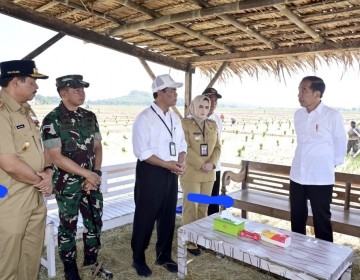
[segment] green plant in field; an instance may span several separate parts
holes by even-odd
[[[294,129],[292,129],[292,134],[294,134]]]
[[[221,142],[222,144],[223,145],[225,140],[223,138]]]
[[[287,131],[285,129],[284,134],[285,136],[287,132]]]
[[[125,139],[127,139],[129,138],[125,135],[123,135],[124,140]]]
[[[266,132],[265,130],[262,134],[263,138],[264,137],[266,136]]]
[[[110,133],[110,130],[109,132],[108,130],[106,135],[107,137]]]
[[[263,148],[263,144],[261,142],[259,146],[260,148],[261,151]]]
[[[239,133],[238,129],[237,131],[236,129],[235,134],[238,135]]]
[[[279,146],[280,143],[279,140],[276,140],[277,147],[278,146]]]
[[[109,146],[109,145],[105,140],[103,143],[104,146]]]
[[[127,152],[127,151],[125,147],[122,147],[122,152]]]
[[[245,144],[242,148],[242,151],[245,151]]]
[[[253,140],[255,135],[253,133],[251,139]]]
[[[239,149],[237,150],[238,156],[239,157],[241,157],[242,151],[243,150]]]
[[[245,142],[249,141],[248,140],[248,135],[246,135],[245,138]]]
[[[291,143],[294,144],[294,140],[296,139],[292,139]]]

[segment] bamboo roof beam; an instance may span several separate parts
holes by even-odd
[[[280,11],[283,14],[291,21],[294,23],[306,33],[310,36],[317,42],[319,43],[323,43],[325,40],[317,33],[312,29],[296,15],[289,9],[286,6],[282,5],[274,5],[274,7]]]
[[[55,0],[52,2],[56,2],[63,5],[67,7],[75,10],[75,12],[80,12],[78,11],[84,12],[97,17],[100,18],[114,22],[120,25],[123,24],[125,24],[126,23],[114,17],[109,16],[103,13],[98,12],[93,10],[91,10],[91,12],[85,7],[84,6],[69,2],[70,1],[64,0]]]
[[[360,5],[360,0],[349,0],[348,2],[353,5]]]
[[[186,27],[183,25],[179,23],[173,23],[168,25],[172,26],[172,27],[182,31],[195,38],[197,38],[220,49],[223,49],[228,51],[231,52],[234,50],[224,44],[217,41],[191,29]],[[163,16],[159,13],[155,12],[143,6],[139,5],[132,1],[126,0],[117,0],[115,1],[127,7],[143,13],[152,17],[156,19],[161,17]],[[117,33],[116,32],[117,28],[113,29],[109,34],[116,37]],[[122,27],[117,27],[120,28]]]
[[[129,44],[92,31],[57,19],[52,16],[37,12],[15,4],[6,0],[0,0],[0,13],[8,15],[39,26],[45,27],[51,30],[54,30],[79,39],[93,43],[97,45],[101,46],[133,56],[138,57],[179,70],[184,71],[188,68],[187,63],[159,54],[152,52],[146,50]]]
[[[275,44],[263,36],[259,33],[255,31],[253,27],[245,25],[239,22],[239,21],[232,17],[227,15],[219,15],[218,17],[228,22],[237,28],[257,39],[261,42],[268,46],[269,48],[273,49],[276,47]],[[193,0],[191,1],[197,4],[201,7],[203,8],[212,7],[209,3],[202,0]]]
[[[296,0],[247,0],[245,1],[240,1],[216,6],[203,9],[194,10],[186,12],[176,13],[178,14],[163,15],[163,16],[123,26],[116,28],[111,32],[111,35],[117,35],[146,28],[159,26],[166,24],[171,24],[183,21],[194,20],[199,18],[203,18],[209,16],[213,16],[240,11],[247,9],[253,9],[273,5],[295,2]],[[132,2],[128,0],[115,0],[118,2],[123,2],[127,7],[127,3]]]
[[[149,31],[143,30],[139,30],[141,33],[150,37],[158,40],[163,41],[170,44],[179,49],[184,50],[184,51],[193,53],[199,56],[204,54],[202,52],[194,50],[195,49],[188,48],[169,39],[163,37],[155,33]]]
[[[53,2],[61,3],[61,4],[78,11],[89,13],[93,16],[95,16],[112,22],[117,24],[118,25],[122,25],[126,23],[113,17],[106,15],[106,14],[94,11],[89,12],[89,10],[82,6],[72,3],[67,2],[69,1],[63,0],[54,0]],[[152,38],[163,41],[172,45],[175,47],[197,55],[201,55],[202,53],[186,47],[175,42],[171,40],[160,36],[152,32],[151,32],[144,30],[139,30],[141,33]],[[90,17],[82,21],[76,23],[79,24],[83,24],[88,22],[92,20],[94,18]]]
[[[36,11],[41,12],[45,11],[50,8],[51,8],[59,3],[56,1],[52,1],[36,9]]]
[[[200,65],[203,63],[215,62],[224,61],[234,61],[265,59],[275,59],[281,57],[288,57],[302,55],[319,54],[333,52],[338,52],[339,50],[346,51],[358,51],[360,48],[360,39],[354,39],[350,41],[341,41],[336,43],[329,41],[323,43],[319,43],[285,48],[280,49],[255,51],[233,53],[229,54],[209,55],[205,56],[189,58],[188,62],[195,66]]]
[[[61,20],[73,15],[77,13],[78,11],[74,9],[69,11],[56,16],[56,18]]]

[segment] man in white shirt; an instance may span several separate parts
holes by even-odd
[[[164,74],[156,77],[152,84],[152,90],[155,101],[138,115],[134,122],[132,132],[133,152],[138,159],[136,169],[136,178],[134,195],[136,204],[131,245],[133,252],[133,266],[136,270],[138,275],[146,277],[151,276],[152,272],[146,263],[145,256],[145,250],[147,249],[155,222],[157,231],[156,256],[156,264],[163,266],[169,271],[174,273],[178,271],[177,263],[172,260],[171,256],[173,236],[174,232],[178,189],[178,175],[183,175],[185,168],[185,158],[187,147],[180,119],[177,114],[168,109],[175,105],[177,100],[177,89],[183,85],[174,81],[169,74]]]
[[[215,110],[217,106],[217,103],[218,99],[222,98],[222,97],[215,88],[206,88],[202,94],[210,98],[211,104],[210,110],[208,116],[208,118],[215,121],[217,125],[218,131],[219,142],[221,143],[222,121],[220,117],[214,113]],[[211,196],[215,196],[219,195],[220,187],[221,166],[221,162],[220,157],[219,159],[216,166],[216,181],[214,182]],[[210,215],[219,212],[219,205],[217,204],[210,204],[208,208],[208,215]]]
[[[309,199],[312,209],[315,233],[315,237],[332,242],[333,240],[333,233],[331,223],[331,216],[330,205],[332,198],[333,187],[335,180],[335,167],[342,164],[346,155],[347,141],[346,133],[343,120],[339,112],[324,105],[321,99],[325,90],[325,84],[321,78],[314,76],[304,77],[299,86],[298,100],[302,108],[296,111],[294,117],[294,122],[297,139],[297,145],[290,172],[290,193],[291,215],[291,223],[292,231],[304,234],[306,234],[306,223],[308,215],[307,199]]]

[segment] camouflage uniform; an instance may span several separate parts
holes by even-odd
[[[67,172],[55,166],[54,169],[53,181],[55,194],[59,210],[60,224],[58,230],[58,241],[60,257],[64,263],[76,260],[76,234],[79,209],[83,219],[83,223],[86,229],[83,234],[84,250],[84,255],[92,255],[96,259],[100,245],[99,234],[101,232],[103,207],[103,197],[100,190],[92,191],[89,196],[82,189],[82,184],[85,182],[83,177]],[[63,155],[71,159],[82,167],[92,171],[95,159],[94,146],[94,140],[101,140],[101,136],[98,123],[95,114],[89,111],[79,107],[75,112],[69,111],[61,102],[59,106],[52,111],[44,118],[42,127],[43,133],[44,146],[49,149],[59,147]],[[89,199],[92,206],[89,206]]]

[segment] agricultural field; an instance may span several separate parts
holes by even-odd
[[[222,138],[222,153],[221,158],[222,162],[228,163],[239,164],[243,159],[250,160],[290,165],[296,145],[296,139],[293,124],[293,119],[294,109],[250,109],[218,108],[216,113],[224,115]],[[136,160],[132,151],[131,136],[132,123],[136,116],[145,107],[105,106],[91,106],[89,109],[96,113],[103,138],[103,144],[104,154],[103,165],[110,165],[134,161]],[[360,156],[357,158],[347,157],[344,165],[339,167],[337,171],[344,171],[354,173],[360,173]],[[352,119],[360,124],[360,112],[343,111],[342,114],[347,128]],[[51,106],[35,106],[33,107],[40,120],[56,105]],[[180,112],[183,113],[183,108],[179,108]],[[232,122],[231,118],[235,119],[235,123]]]
[[[290,165],[296,145],[296,139],[293,126],[293,116],[294,110],[286,109],[282,110],[256,109],[258,110],[218,108],[217,113],[224,115],[222,139],[222,162],[238,164],[244,159]],[[144,107],[95,106],[88,108],[97,114],[103,138],[103,144],[104,156],[103,165],[109,165],[136,161],[132,151],[131,136],[132,123],[136,116]],[[210,251],[206,251],[194,261],[189,261],[189,273],[187,280],[203,280],[214,279],[223,280],[231,278],[240,280],[259,279],[275,280],[283,278],[259,270],[250,266],[228,258],[219,259]],[[102,235],[102,248],[100,252],[100,258],[114,274],[114,280],[135,280],[140,279],[131,266],[132,252],[130,246],[132,224],[105,231]],[[359,280],[360,270],[360,238],[334,233],[335,243],[350,247],[355,250],[355,258],[353,266],[352,280]],[[177,279],[175,275],[155,265],[154,253],[157,234],[153,233],[147,253],[147,260],[154,273],[151,279]],[[276,227],[290,230],[290,222],[251,213],[250,219]],[[348,155],[345,164],[338,170],[360,174],[360,156],[354,159]],[[346,125],[352,120],[360,123],[360,112],[342,112]],[[40,120],[55,106],[33,106]],[[63,280],[63,267],[56,253],[57,273],[56,280]],[[77,244],[79,253],[78,262],[82,262],[82,241],[78,240]],[[41,266],[39,280],[48,279],[46,270]],[[91,279],[90,272],[86,270],[79,270],[83,279]],[[174,258],[176,255],[177,245],[175,236],[173,246]],[[176,230],[182,223],[177,219]],[[238,214],[236,208],[233,214]],[[231,118],[236,119],[233,124]],[[182,113],[182,108],[178,108]]]

